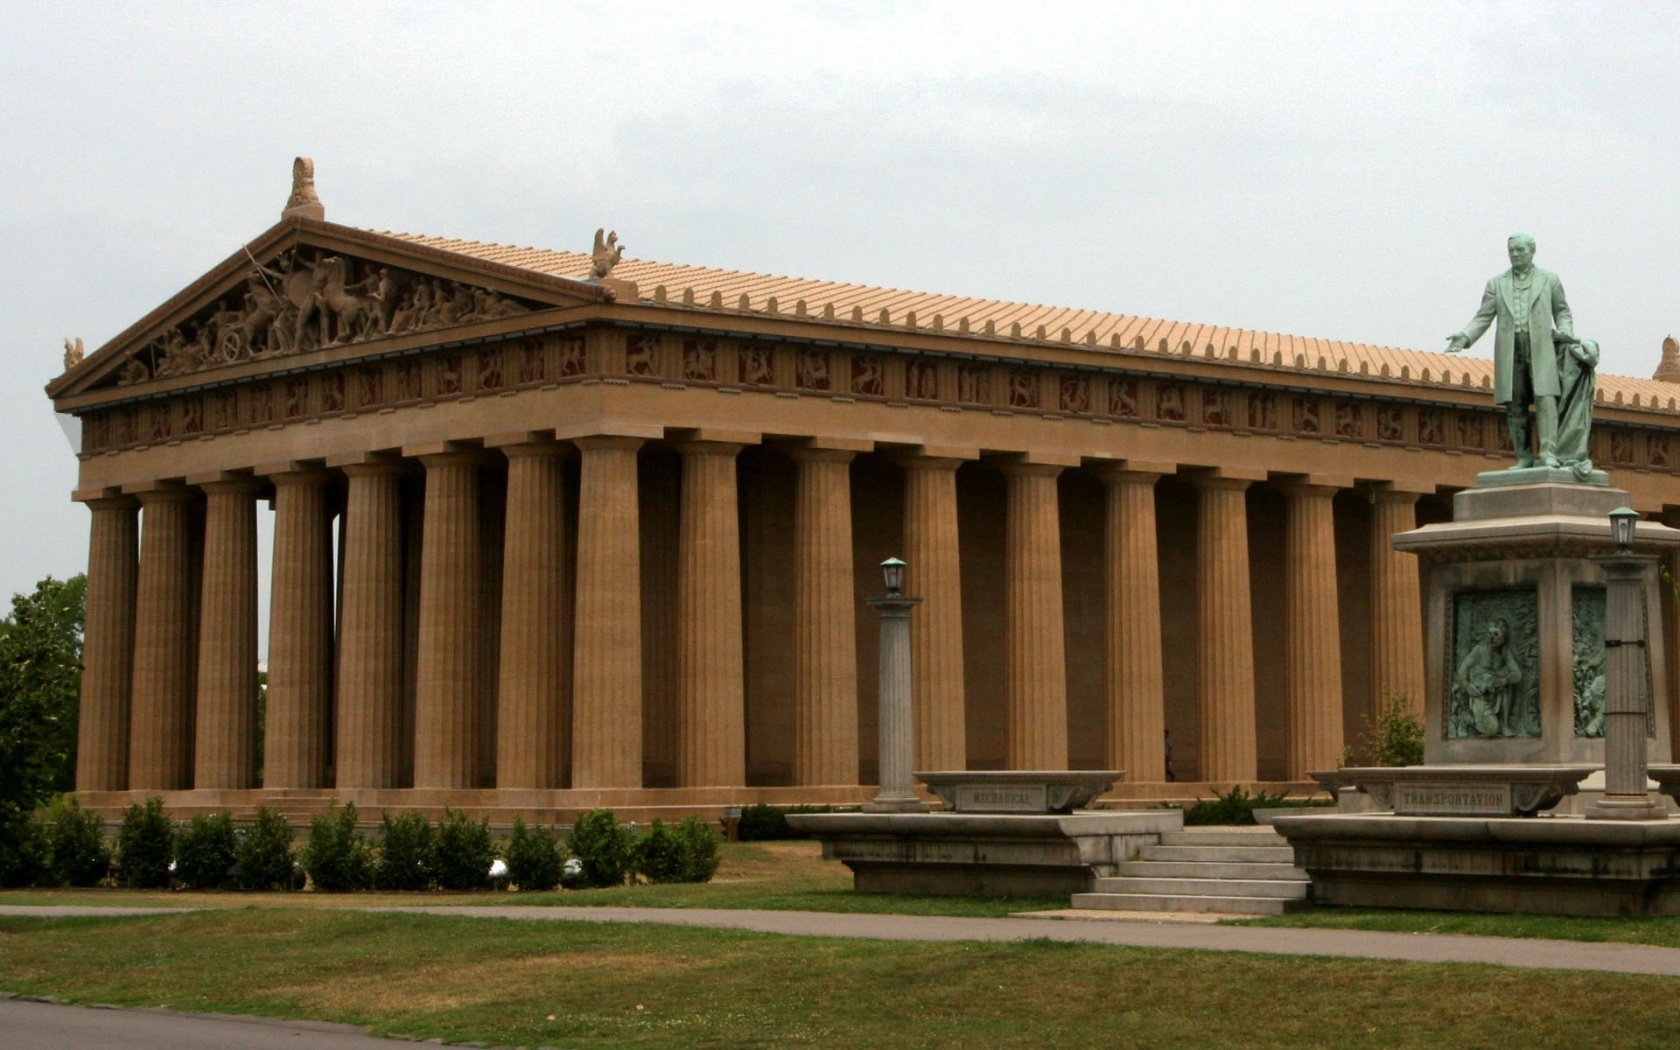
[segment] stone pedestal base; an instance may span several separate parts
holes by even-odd
[[[1627,820],[1631,821],[1668,820],[1667,809],[1659,799],[1644,795],[1626,796],[1605,795],[1587,807],[1584,815],[1588,819]]]
[[[791,825],[822,840],[824,858],[841,860],[853,871],[855,891],[980,896],[1057,896],[1092,890],[1096,878],[1108,876],[1144,845],[1157,844],[1162,833],[1182,830],[1182,813],[1164,810],[1151,812],[1077,812],[1070,815],[888,814],[798,814],[787,817]]]
[[[1587,820],[1576,818],[1471,818],[1333,814],[1318,816],[1279,816],[1272,825],[1295,850],[1295,862],[1311,876],[1313,902],[1322,905],[1574,915],[1624,916],[1680,914],[1680,820]]]

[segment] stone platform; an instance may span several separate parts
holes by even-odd
[[[1680,914],[1680,820],[1625,822],[1562,817],[1473,818],[1351,814],[1277,816],[1271,823],[1295,851],[1295,863],[1310,875],[1314,903],[1347,906],[1574,915],[1623,916]]]
[[[1018,815],[942,813],[908,814],[790,814],[791,825],[822,840],[824,858],[840,860],[853,871],[856,891],[981,896],[1052,896],[1086,892],[1094,888],[1097,879],[1111,875],[1143,846],[1159,843],[1162,834],[1182,830],[1182,814],[1174,809],[1144,812],[1079,811],[1066,815]]]

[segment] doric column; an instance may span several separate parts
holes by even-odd
[[[275,487],[275,516],[272,554],[270,629],[264,743],[263,785],[269,788],[319,788],[328,786],[333,676],[333,610],[332,517],[328,489],[334,475],[325,471],[286,471],[270,475]]]
[[[1306,780],[1311,771],[1334,769],[1340,762],[1343,744],[1341,653],[1334,525],[1332,503],[1337,486],[1298,483],[1281,487],[1288,502],[1285,551],[1286,711],[1286,778],[1294,781]]]
[[[898,460],[905,473],[904,559],[907,563],[905,592],[925,600],[910,622],[914,716],[914,761],[916,770],[962,770],[967,766],[962,602],[956,488],[956,473],[962,459],[919,456]]]
[[[1107,745],[1104,758],[1111,768],[1125,770],[1128,783],[1165,782],[1165,714],[1155,500],[1155,486],[1161,472],[1141,470],[1107,470],[1100,473],[1107,486],[1105,529],[1106,567],[1106,675]]]
[[[1257,775],[1254,671],[1246,506],[1248,480],[1229,477],[1200,477],[1193,479],[1200,493],[1197,563],[1197,599],[1199,631],[1197,693],[1200,737],[1198,757],[1201,781],[1231,783],[1254,781]]]
[[[207,498],[199,625],[195,767],[195,788],[239,789],[256,787],[257,695],[257,569],[255,496],[260,484],[249,478],[209,481],[200,485]]]
[[[128,785],[130,704],[135,636],[135,608],[138,565],[137,502],[128,496],[87,500],[92,516],[87,577],[76,783],[77,791],[124,790]]]
[[[570,449],[557,443],[524,443],[503,447],[508,460],[507,514],[504,549],[498,695],[497,784],[499,788],[564,788],[570,762],[571,629],[565,615],[568,578],[565,535],[564,457]]]
[[[192,513],[196,492],[184,489],[155,489],[139,493],[143,514],[137,592],[129,766],[129,788],[145,790],[182,790],[192,787],[194,639],[195,584],[198,574],[193,565]]]
[[[858,783],[856,628],[849,473],[853,451],[812,448],[793,452],[798,468],[795,513],[796,610],[796,672],[794,780],[799,785]]]
[[[1008,738],[1007,767],[1017,770],[1066,770],[1068,760],[1065,652],[1057,478],[1063,467],[1046,464],[1019,463],[1002,467],[1008,481],[1005,551],[1005,677]]]
[[[745,784],[745,716],[743,680],[741,581],[736,465],[739,444],[701,441],[678,445],[682,458],[677,587],[678,783],[683,786],[740,786]]]
[[[1374,489],[1371,532],[1371,683],[1372,713],[1379,711],[1394,697],[1404,697],[1415,716],[1423,717],[1425,697],[1420,578],[1417,556],[1394,549],[1391,536],[1416,528],[1417,493]]]
[[[349,483],[345,515],[340,637],[336,699],[336,786],[343,788],[390,788],[399,786],[402,762],[403,652],[403,538],[400,463],[359,463],[344,466]]]
[[[425,502],[421,564],[419,635],[415,721],[415,786],[421,788],[471,788],[477,786],[479,658],[478,612],[481,576],[478,466],[482,457],[477,452],[444,452],[420,456],[426,471]]]
[[[641,787],[642,781],[641,637],[637,452],[642,439],[604,436],[580,439],[574,443],[581,450],[574,669],[572,788]]]

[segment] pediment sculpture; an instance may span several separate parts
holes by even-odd
[[[194,317],[152,340],[120,369],[116,383],[126,385],[248,360],[277,357],[416,332],[524,314],[545,304],[522,301],[489,289],[301,246],[287,251],[265,264],[254,263],[244,282]]]

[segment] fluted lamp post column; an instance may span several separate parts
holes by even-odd
[[[894,556],[881,563],[887,595],[866,600],[880,615],[878,714],[878,794],[862,808],[868,812],[918,812],[926,809],[914,790],[912,772],[914,754],[910,625],[910,611],[924,599],[901,595],[906,563]]]
[[[1604,569],[1606,580],[1606,611],[1604,633],[1606,691],[1604,727],[1605,793],[1585,814],[1589,819],[1666,820],[1666,807],[1647,790],[1647,753],[1649,684],[1646,617],[1642,598],[1646,576],[1658,561],[1658,556],[1631,552],[1639,513],[1625,506],[1609,512],[1615,553],[1592,558]]]

